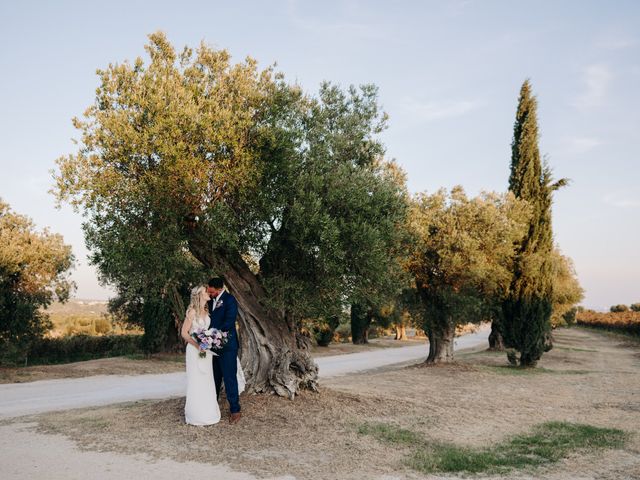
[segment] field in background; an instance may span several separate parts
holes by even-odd
[[[0,350],[0,369],[5,374],[4,369],[37,365],[60,364],[127,355],[138,355],[146,353],[141,329],[117,322],[108,313],[108,302],[78,300],[74,299],[64,304],[56,303],[43,312],[48,315],[53,325],[52,329],[43,337],[34,338],[30,341],[20,345],[12,345]]]
[[[631,311],[619,312],[596,312],[592,310],[586,310],[577,312],[576,319],[576,324],[587,327],[603,329],[611,331],[629,334],[636,336],[640,336],[640,312]]]
[[[143,334],[142,330],[118,323],[108,314],[106,301],[81,300],[75,299],[63,304],[59,303],[52,304],[46,311],[53,323],[54,327],[49,336],[53,338],[80,334],[89,335],[111,335],[134,334]]]

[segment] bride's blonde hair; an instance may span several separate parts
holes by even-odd
[[[196,314],[207,310],[207,301],[202,294],[206,291],[206,287],[201,285],[195,287],[191,290],[190,301],[189,305],[187,309],[187,316],[191,312]]]

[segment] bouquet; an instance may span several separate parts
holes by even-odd
[[[218,352],[222,350],[228,341],[228,332],[224,332],[214,328],[207,329],[199,328],[192,333],[191,335],[198,344],[200,350],[199,355],[202,359],[206,357],[206,350],[211,350],[212,354],[217,356]]]

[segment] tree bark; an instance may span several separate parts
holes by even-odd
[[[491,326],[491,332],[488,338],[489,344],[489,350],[496,351],[504,351],[505,347],[504,340],[497,320],[493,320]]]
[[[200,245],[193,239],[190,243],[190,250],[198,260],[208,267],[221,273],[230,292],[237,299],[239,307],[238,322],[238,333],[240,341],[240,354],[242,366],[247,380],[247,391],[254,393],[274,393],[293,399],[300,389],[317,390],[318,368],[306,349],[299,348],[298,331],[290,326],[282,314],[266,307],[264,301],[266,293],[256,277],[239,255],[229,254],[225,252],[210,252],[206,244]]]
[[[551,329],[549,329],[549,331],[545,334],[544,351],[544,352],[548,352],[553,349],[553,343],[554,339],[553,338],[553,334]]]
[[[395,327],[396,332],[395,336],[395,340],[407,340],[406,328],[405,325],[400,325],[396,324]]]
[[[538,362],[542,355],[542,352],[538,349],[532,349],[520,353],[519,363],[520,367],[527,368],[532,368],[536,367]],[[543,340],[544,342],[543,351],[546,352],[550,351],[553,347],[553,339],[551,330],[545,332]]]
[[[350,314],[351,323],[352,343],[357,345],[366,344],[368,343],[368,333],[372,318],[372,313],[367,309],[361,305],[357,304],[353,304],[351,307],[351,316]]]
[[[538,358],[535,357],[537,356],[529,355],[525,353],[526,354],[521,354],[520,358],[519,359],[519,366],[525,368],[535,368],[538,362]]]
[[[429,352],[426,362],[427,364],[449,363],[453,361],[454,355],[453,351],[455,328],[449,322],[445,322],[445,324],[439,326],[428,333],[429,341]]]
[[[179,292],[175,285],[169,285],[165,293],[172,311],[173,321],[173,328],[170,327],[168,333],[165,348],[166,351],[177,352],[181,351],[184,346],[184,342],[180,334],[182,328],[182,324],[184,320],[184,313],[186,308]]]

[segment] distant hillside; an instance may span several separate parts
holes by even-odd
[[[105,301],[87,300],[73,299],[63,304],[61,303],[54,303],[45,311],[53,316],[100,316],[105,313],[107,313],[107,307],[108,303]]]

